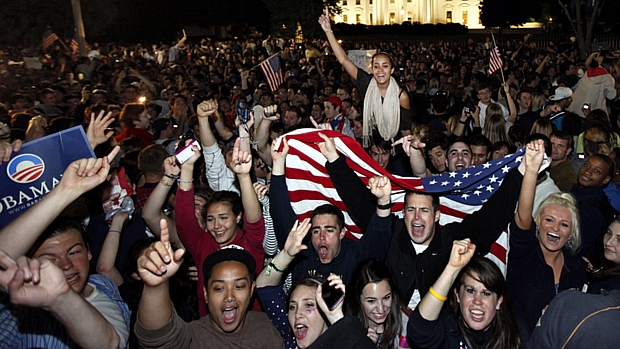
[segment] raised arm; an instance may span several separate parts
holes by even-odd
[[[303,244],[303,240],[307,234],[311,226],[311,222],[308,217],[301,222],[297,221],[296,220],[288,236],[284,245],[284,249],[277,254],[268,266],[264,268],[257,278],[256,283],[256,287],[259,288],[270,286],[275,286],[279,285],[283,275],[283,273],[293,261],[296,255],[303,250],[309,248]]]
[[[350,217],[363,233],[365,233],[376,210],[373,196],[370,191],[362,181],[348,165],[346,161],[346,157],[338,154],[336,150],[334,139],[328,137],[322,133],[318,135],[325,141],[318,144],[321,152],[328,162],[325,165],[331,180],[334,186],[346,207]]]
[[[106,276],[112,280],[115,285],[119,286],[124,282],[122,275],[116,268],[115,263],[120,243],[120,238],[123,228],[129,217],[128,212],[117,212],[113,217],[107,234],[102,247],[96,268],[97,273]]]
[[[445,301],[446,301],[451,290],[451,287],[459,273],[473,257],[476,247],[468,238],[463,240],[454,240],[449,261],[442,273],[422,299],[417,308],[422,318],[428,321],[434,321],[438,319]],[[412,326],[411,321],[408,326]]]
[[[388,251],[392,234],[392,220],[391,209],[392,205],[391,198],[392,187],[389,178],[382,176],[376,176],[369,179],[370,192],[375,196],[377,203],[374,214],[372,214],[364,233],[357,244],[353,247],[359,261],[369,258],[373,258],[384,259]]]
[[[153,83],[147,78],[134,69],[130,69],[130,73],[131,75],[137,77],[146,87],[147,85],[148,90],[156,94],[157,94],[157,89]]]
[[[358,69],[352,61],[348,57],[348,56],[344,50],[340,45],[334,35],[332,30],[331,25],[329,14],[329,9],[326,5],[325,11],[319,18],[319,23],[324,31],[327,37],[329,43],[338,61],[343,67],[348,74],[353,78],[357,78]]]
[[[114,88],[117,93],[121,93],[122,87],[123,87],[122,83],[124,78],[126,77],[126,73],[124,69],[122,69],[118,75],[116,80],[115,82],[115,86]]]
[[[470,121],[470,116],[474,121],[473,114],[470,110],[469,114],[465,109],[467,107],[463,107],[458,123],[456,125],[455,129],[453,130],[453,134],[459,137],[462,136],[464,131],[467,126],[469,119]],[[479,108],[476,106],[475,108],[479,116]]]
[[[178,270],[183,261],[184,250],[180,249],[173,251],[170,241],[166,221],[162,219],[160,228],[161,232],[160,241],[154,243],[142,252],[137,262],[139,274],[144,283],[144,287],[140,301],[137,319],[141,326],[148,330],[154,330],[162,328],[170,319],[172,315],[172,303],[169,292],[169,280]]]
[[[217,101],[213,100],[209,100],[203,102],[198,105],[197,110],[197,114],[199,122],[200,132],[200,137],[201,143],[203,147],[209,147],[215,144],[216,140],[209,123],[209,117],[217,111],[218,106]]]
[[[250,136],[251,130],[254,123],[254,117],[253,112],[249,112],[249,119],[246,121],[242,121],[238,118],[235,118],[234,122],[238,130],[239,138],[241,141],[239,148],[240,151],[251,153]]]
[[[16,262],[0,249],[0,279],[2,283],[3,289],[7,289],[10,295],[11,303],[36,308],[40,308],[52,314],[64,327],[69,335],[82,348],[117,348],[127,340],[127,337],[122,339],[111,323],[106,320],[102,314],[89,303],[79,294],[73,291],[67,281],[63,271],[47,259],[29,259],[22,255]],[[5,284],[6,279],[11,281]]]
[[[415,135],[403,136],[400,140],[399,140],[392,144],[394,146],[401,144],[405,152],[409,157],[412,170],[415,177],[425,178],[431,176],[430,170],[427,169],[424,154],[422,149],[425,147],[425,143],[421,143]]]
[[[287,238],[287,235],[297,218],[291,204],[285,177],[286,158],[289,148],[286,138],[282,138],[283,146],[282,151],[277,151],[275,146],[276,142],[273,142],[271,151],[273,160],[272,177],[270,189],[270,206],[271,216],[277,218],[273,220],[274,229],[278,242],[279,248],[282,249]]]
[[[170,156],[164,160],[164,176],[148,198],[142,211],[142,217],[151,231],[155,236],[159,237],[160,233],[160,220],[165,219],[168,224],[171,242],[177,247],[184,247],[178,236],[175,224],[172,219],[163,214],[161,210],[165,203],[169,192],[176,178],[180,178],[180,169],[177,165],[175,156]]]
[[[242,141],[239,137],[235,142],[232,159],[231,168],[237,175],[239,182],[245,218],[248,222],[252,223],[256,222],[262,218],[262,210],[252,183],[250,175],[250,171],[252,167],[252,155],[248,152],[240,150]]]
[[[590,54],[586,60],[585,64],[586,68],[588,68],[590,67],[593,60],[597,59],[597,62],[600,54],[600,52],[596,51]]]
[[[509,114],[508,121],[514,124],[516,120],[517,114],[517,109],[513,99],[512,98],[510,94],[510,88],[509,86],[506,82],[502,84],[503,91],[505,92],[505,95],[509,109]]]
[[[524,158],[525,164],[525,172],[520,193],[517,210],[515,214],[515,222],[519,228],[525,230],[530,229],[532,222],[533,205],[535,196],[537,176],[538,176],[538,170],[544,159],[544,140],[537,140],[526,145],[526,150]]]
[[[110,167],[110,162],[114,159],[120,148],[116,146],[108,156],[101,158],[80,159],[71,163],[65,171],[59,184],[44,198],[11,222],[0,231],[0,245],[13,259],[26,254],[41,234],[48,226],[64,209],[81,195],[97,186],[106,180]]]
[[[255,140],[257,144],[257,149],[258,153],[261,158],[268,166],[272,166],[272,161],[269,142],[270,136],[270,127],[273,121],[278,120],[280,116],[276,114],[277,106],[273,105],[274,106],[269,106],[264,109],[264,115],[262,120],[257,129],[256,134]]]
[[[227,190],[238,192],[238,190],[235,186],[236,175],[226,166],[224,155],[216,142],[209,123],[209,117],[217,113],[217,102],[213,100],[209,101],[203,102],[198,106],[197,114],[199,119],[201,143],[203,146],[202,150],[204,155],[206,175],[209,185],[214,191]],[[223,122],[220,116],[218,122]]]
[[[547,55],[543,60],[539,66],[537,68],[535,72],[540,75],[540,73],[541,75],[543,70],[551,60],[551,56],[549,55]]]
[[[87,136],[89,143],[93,149],[98,145],[106,142],[109,138],[113,136],[114,131],[106,132],[106,128],[114,121],[111,111],[104,115],[103,109],[96,117],[94,113],[91,114],[90,122],[88,126],[87,132]]]

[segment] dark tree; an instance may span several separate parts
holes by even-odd
[[[46,1],[28,0],[3,0],[0,9],[0,43],[11,44],[33,44],[40,43],[46,27],[50,26],[59,37],[66,40],[73,37],[74,27],[72,8],[70,0],[50,0]],[[91,0],[82,2],[82,11],[87,41],[98,40],[103,37],[107,38],[109,34],[114,32],[119,18],[117,7],[113,0]]]
[[[592,0],[588,1],[570,0],[556,0],[570,23],[572,29],[576,36],[580,51],[581,57],[586,57],[590,54],[591,50],[590,44],[593,40],[595,26],[607,1],[608,0]],[[615,14],[616,18],[617,23],[617,14]],[[617,0],[615,4],[617,8]]]
[[[318,22],[319,15],[324,11],[325,5],[329,5],[331,13],[339,13],[341,9],[337,6],[338,0],[263,0],[270,12],[270,28],[272,33],[291,37],[295,35],[298,23],[301,27],[304,37],[315,37],[323,34]]]
[[[540,13],[540,0],[481,0],[481,19],[482,23],[485,27],[502,28],[506,28],[513,26],[521,25],[527,22],[532,18],[536,18]]]

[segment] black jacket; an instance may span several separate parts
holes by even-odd
[[[374,343],[367,337],[367,329],[363,327],[361,323],[357,317],[349,316],[345,316],[327,329],[309,348],[310,349],[328,348],[349,349],[375,349],[376,347]]]
[[[389,217],[378,217],[374,211],[368,217],[370,225],[374,227],[371,233],[365,235],[358,241],[346,238],[342,239],[340,253],[328,264],[321,263],[317,252],[307,237],[304,243],[308,245],[308,249],[301,251],[296,257],[292,268],[293,282],[307,275],[326,277],[333,273],[341,277],[344,283],[348,284],[354,271],[359,263],[370,258],[383,258],[387,251],[389,244],[391,233]],[[283,249],[290,230],[297,217],[291,206],[288,190],[284,176],[272,176],[270,191],[270,211],[273,218],[274,228],[280,249]],[[381,222],[388,221],[387,227]]]
[[[483,256],[489,252],[491,246],[503,232],[514,215],[515,205],[518,200],[523,176],[516,168],[507,174],[498,190],[480,210],[464,218],[462,222],[448,224],[442,227],[436,226],[435,234],[426,250],[418,256],[415,251],[411,240],[402,220],[394,217],[392,221],[392,237],[385,261],[392,273],[404,302],[408,302],[417,287],[422,298],[438,278],[448,261],[453,241],[469,237],[476,246],[476,253]],[[345,158],[341,156],[337,161],[325,164],[328,172],[353,221],[366,233],[374,233],[368,227],[369,219],[376,208],[369,190],[351,169],[347,166]],[[385,226],[377,225],[376,228],[384,230]],[[382,224],[391,224],[383,219]]]

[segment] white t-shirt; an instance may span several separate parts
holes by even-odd
[[[421,300],[421,297],[418,289],[416,288],[413,293],[411,298],[408,303],[408,308],[412,310],[416,310],[415,309]],[[418,255],[424,252],[428,247],[429,246],[417,244],[412,241],[411,242],[415,250],[417,255]]]
[[[119,348],[126,348],[129,335],[129,331],[122,314],[117,305],[104,293],[99,291],[94,284],[89,283],[87,284],[93,288],[93,292],[84,299],[91,304],[94,308],[98,310],[101,314],[115,329],[120,339]]]

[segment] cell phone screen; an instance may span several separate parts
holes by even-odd
[[[344,294],[342,290],[338,289],[333,286],[329,285],[329,281],[327,279],[322,285],[322,297],[326,304],[329,309],[332,310],[336,308],[344,298]]]

